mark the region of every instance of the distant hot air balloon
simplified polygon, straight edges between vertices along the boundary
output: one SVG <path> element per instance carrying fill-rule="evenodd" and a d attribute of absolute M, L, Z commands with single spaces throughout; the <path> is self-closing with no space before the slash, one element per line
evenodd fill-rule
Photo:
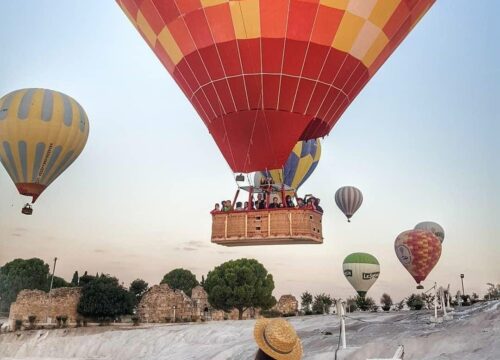
<path fill-rule="evenodd" d="M 279 169 L 257 172 L 254 178 L 254 186 L 257 187 L 260 185 L 260 180 L 262 176 L 271 177 L 274 181 L 275 184 L 284 184 L 293 189 L 298 190 L 312 174 L 318 165 L 321 155 L 321 148 L 320 139 L 315 140 L 301 141 L 297 143 L 289 157 L 283 169 Z"/>
<path fill-rule="evenodd" d="M 418 284 L 417 289 L 423 289 L 423 286 L 419 284 L 424 280 L 438 262 L 441 254 L 441 241 L 431 232 L 423 230 L 409 230 L 401 233 L 396 239 L 394 245 L 396 254 L 399 260 L 412 276 Z"/>
<path fill-rule="evenodd" d="M 31 88 L 14 91 L 6 95 L 0 99 L 0 160 L 15 184 L 20 194 L 32 197 L 33 204 L 44 190 L 65 170 L 73 163 L 82 151 L 86 143 L 89 132 L 89 122 L 84 110 L 74 99 L 64 94 L 52 90 Z"/>
<path fill-rule="evenodd" d="M 416 225 L 414 229 L 420 230 L 424 230 L 432 232 L 435 235 L 440 239 L 441 243 L 443 243 L 445 235 L 444 229 L 438 224 L 434 222 L 427 221 L 425 222 L 421 222 Z"/>
<path fill-rule="evenodd" d="M 345 258 L 343 264 L 343 269 L 344 275 L 349 282 L 361 297 L 364 297 L 371 286 L 375 283 L 379 276 L 380 272 L 380 266 L 378 260 L 372 255 L 365 253 L 352 253 Z"/>
<path fill-rule="evenodd" d="M 349 222 L 354 213 L 359 209 L 362 204 L 363 200 L 363 196 L 361 191 L 355 187 L 351 186 L 346 186 L 338 189 L 335 194 L 335 200 L 337 205 L 340 209 L 346 216 Z"/>
<path fill-rule="evenodd" d="M 120 6 L 190 101 L 201 117 L 233 172 L 242 173 L 282 168 L 295 144 L 300 140 L 316 139 L 327 135 L 350 104 L 436 0 L 327 0 L 250 0 L 240 1 L 218 0 L 116 0 Z"/>

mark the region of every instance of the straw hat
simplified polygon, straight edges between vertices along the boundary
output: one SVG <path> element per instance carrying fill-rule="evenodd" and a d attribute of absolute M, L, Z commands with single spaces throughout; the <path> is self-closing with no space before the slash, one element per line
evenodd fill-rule
<path fill-rule="evenodd" d="M 254 337 L 258 347 L 268 355 L 277 360 L 297 360 L 301 359 L 303 350 L 302 349 L 301 341 L 296 332 L 289 322 L 283 319 L 258 319 L 254 328 Z"/>

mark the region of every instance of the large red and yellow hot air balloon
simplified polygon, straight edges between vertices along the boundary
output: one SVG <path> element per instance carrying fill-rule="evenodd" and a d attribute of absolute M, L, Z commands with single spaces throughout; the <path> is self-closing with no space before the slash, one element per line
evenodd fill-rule
<path fill-rule="evenodd" d="M 429 231 L 421 230 L 410 230 L 400 233 L 396 239 L 394 244 L 396 255 L 402 264 L 412 276 L 418 284 L 417 289 L 424 289 L 420 283 L 425 280 L 427 276 L 436 265 L 441 255 L 441 242 L 438 237 Z"/>
<path fill-rule="evenodd" d="M 348 106 L 431 6 L 435 0 L 116 0 L 196 109 L 234 172 L 249 172 L 282 168 L 294 146 L 300 140 L 315 139 L 327 135 Z"/>
<path fill-rule="evenodd" d="M 0 160 L 15 184 L 20 194 L 32 197 L 33 204 L 46 188 L 73 163 L 83 150 L 89 134 L 89 124 L 87 116 L 81 105 L 68 95 L 53 90 L 32 88 L 14 91 L 0 98 Z M 26 214 L 31 214 L 31 207 L 27 206 L 22 211 Z"/>

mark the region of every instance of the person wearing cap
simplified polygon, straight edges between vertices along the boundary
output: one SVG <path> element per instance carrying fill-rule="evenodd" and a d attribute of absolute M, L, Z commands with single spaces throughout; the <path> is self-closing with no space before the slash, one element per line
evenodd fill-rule
<path fill-rule="evenodd" d="M 259 349 L 255 358 L 257 360 L 261 359 L 282 360 L 301 360 L 303 351 L 301 342 L 296 332 L 290 323 L 283 319 L 267 319 L 263 318 L 256 321 L 254 329 L 254 337 Z"/>

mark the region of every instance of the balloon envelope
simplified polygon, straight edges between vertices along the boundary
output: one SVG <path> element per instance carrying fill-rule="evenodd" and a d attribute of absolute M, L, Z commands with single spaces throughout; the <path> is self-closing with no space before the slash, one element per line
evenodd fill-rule
<path fill-rule="evenodd" d="M 445 235 L 444 229 L 438 224 L 434 222 L 427 221 L 425 222 L 421 222 L 416 225 L 414 229 L 421 230 L 430 231 L 440 239 L 441 243 L 443 243 Z"/>
<path fill-rule="evenodd" d="M 359 209 L 362 204 L 363 200 L 363 196 L 361 191 L 355 187 L 351 186 L 346 186 L 338 189 L 335 194 L 335 199 L 336 203 L 339 208 L 346 216 L 349 222 L 355 212 Z"/>
<path fill-rule="evenodd" d="M 352 253 L 345 258 L 343 264 L 343 269 L 344 275 L 349 282 L 358 293 L 360 296 L 364 297 L 371 286 L 375 283 L 379 276 L 380 272 L 380 266 L 378 260 L 372 255 L 365 253 Z"/>
<path fill-rule="evenodd" d="M 119 5 L 191 102 L 206 125 L 233 172 L 248 172 L 282 168 L 296 142 L 326 136 L 349 105 L 436 0 L 365 0 L 326 1 L 322 0 L 250 0 L 240 1 L 218 0 L 191 0 L 187 1 L 161 0 L 117 0 Z"/>
<path fill-rule="evenodd" d="M 298 190 L 307 180 L 315 170 L 319 162 L 321 155 L 321 148 L 320 139 L 315 140 L 301 141 L 297 143 L 289 157 L 283 169 L 278 169 L 256 173 L 254 179 L 254 186 L 259 187 L 262 176 L 271 177 L 274 181 L 275 184 L 281 184 L 283 183 L 293 189 Z"/>
<path fill-rule="evenodd" d="M 82 151 L 86 143 L 89 132 L 88 118 L 80 104 L 67 95 L 52 90 L 31 88 L 19 90 L 9 93 L 0 99 L 0 160 L 15 184 L 20 194 L 33 197 L 33 203 L 47 187 L 66 169 L 73 163 Z"/>
<path fill-rule="evenodd" d="M 418 284 L 424 280 L 435 266 L 440 258 L 441 252 L 441 242 L 433 233 L 423 230 L 409 230 L 404 232 L 403 232 L 396 238 L 394 246 L 396 254 L 402 264 L 412 276 Z"/>

